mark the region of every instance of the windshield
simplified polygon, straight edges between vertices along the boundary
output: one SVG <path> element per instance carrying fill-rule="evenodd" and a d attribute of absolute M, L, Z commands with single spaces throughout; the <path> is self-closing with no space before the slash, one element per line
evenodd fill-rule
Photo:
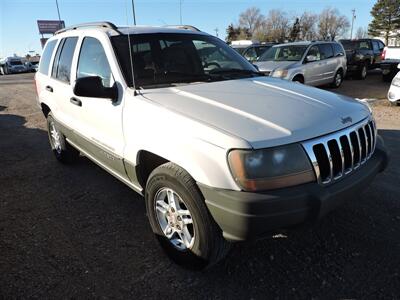
<path fill-rule="evenodd" d="M 304 45 L 283 45 L 281 46 L 276 46 L 272 47 L 263 54 L 261 56 L 258 60 L 259 61 L 300 61 L 302 58 L 308 46 Z"/>
<path fill-rule="evenodd" d="M 17 60 L 12 60 L 14 61 L 10 61 L 9 64 L 12 65 L 22 65 L 22 62 Z"/>
<path fill-rule="evenodd" d="M 259 76 L 257 70 L 234 50 L 219 39 L 210 36 L 197 34 L 161 33 L 157 34 L 136 34 L 130 35 L 130 41 L 132 52 L 130 56 L 129 50 L 128 35 L 122 35 L 110 37 L 126 80 L 129 86 L 133 86 L 132 81 L 132 74 L 130 58 L 132 56 L 134 68 L 135 87 L 140 88 L 152 88 L 183 84 L 187 84 L 195 82 L 207 82 L 242 78 L 254 76 Z"/>
<path fill-rule="evenodd" d="M 370 45 L 368 41 L 341 41 L 342 44 L 345 50 L 369 50 L 371 49 Z"/>

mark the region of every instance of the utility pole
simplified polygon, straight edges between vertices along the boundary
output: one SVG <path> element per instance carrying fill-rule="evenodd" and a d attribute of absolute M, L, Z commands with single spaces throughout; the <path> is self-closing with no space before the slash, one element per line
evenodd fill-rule
<path fill-rule="evenodd" d="M 216 28 L 214 30 L 216 34 L 216 37 L 218 37 L 218 34 L 219 30 L 220 29 Z"/>
<path fill-rule="evenodd" d="M 132 11 L 134 23 L 135 27 L 136 25 L 136 18 L 135 9 L 134 0 L 130 1 L 132 2 Z"/>
<path fill-rule="evenodd" d="M 180 8 L 180 25 L 182 25 L 182 4 L 183 0 L 179 0 Z"/>
<path fill-rule="evenodd" d="M 355 10 L 356 9 L 352 9 L 352 17 L 351 28 L 351 32 L 350 39 L 352 39 L 353 30 L 354 20 L 356 19 Z"/>

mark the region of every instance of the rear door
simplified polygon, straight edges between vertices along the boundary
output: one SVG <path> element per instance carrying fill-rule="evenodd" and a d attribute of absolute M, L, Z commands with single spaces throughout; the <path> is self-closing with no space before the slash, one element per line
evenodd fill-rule
<path fill-rule="evenodd" d="M 62 127 L 63 132 L 69 139 L 73 139 L 73 130 L 80 126 L 78 124 L 80 121 L 80 112 L 76 107 L 72 106 L 70 100 L 73 96 L 71 84 L 72 67 L 78 40 L 78 36 L 71 36 L 69 37 L 62 38 L 58 44 L 50 71 L 50 76 L 46 88 L 49 93 L 51 93 L 55 103 L 55 106 L 51 108 L 56 120 Z"/>

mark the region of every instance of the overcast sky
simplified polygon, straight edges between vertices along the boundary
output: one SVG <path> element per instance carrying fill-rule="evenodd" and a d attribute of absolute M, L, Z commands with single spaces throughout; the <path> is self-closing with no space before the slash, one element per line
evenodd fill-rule
<path fill-rule="evenodd" d="M 264 15 L 271 9 L 281 9 L 294 16 L 299 15 L 304 11 L 318 12 L 327 7 L 337 8 L 341 13 L 351 17 L 351 10 L 355 7 L 357 17 L 354 27 L 366 27 L 371 20 L 370 11 L 376 0 L 322 0 L 318 1 L 308 0 L 266 0 L 262 1 L 226 0 L 182 0 L 183 23 L 193 25 L 213 35 L 218 27 L 220 37 L 224 39 L 226 27 L 231 23 L 237 23 L 239 14 L 247 8 L 253 6 L 259 7 Z M 56 0 L 0 0 L 0 57 L 14 54 L 25 55 L 30 50 L 41 53 L 40 38 L 36 21 L 40 19 L 45 20 L 57 20 Z M 131 0 L 58 0 L 62 20 L 65 20 L 66 26 L 78 23 L 97 21 L 110 21 L 118 25 L 132 24 Z M 143 25 L 154 25 L 179 24 L 179 0 L 135 0 L 137 23 Z"/>

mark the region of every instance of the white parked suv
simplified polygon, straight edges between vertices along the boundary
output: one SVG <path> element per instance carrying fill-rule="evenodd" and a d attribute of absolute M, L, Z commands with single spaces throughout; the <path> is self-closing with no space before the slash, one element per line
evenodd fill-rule
<path fill-rule="evenodd" d="M 351 201 L 356 192 L 367 187 L 376 174 L 386 167 L 387 157 L 382 140 L 379 136 L 369 106 L 347 97 L 290 82 L 263 76 L 245 59 L 219 39 L 189 27 L 184 29 L 155 27 L 117 27 L 110 23 L 91 23 L 64 29 L 48 40 L 35 77 L 39 104 L 47 120 L 50 144 L 56 158 L 63 163 L 72 163 L 81 153 L 145 197 L 147 213 L 152 229 L 163 248 L 174 261 L 192 268 L 201 268 L 214 264 L 227 253 L 231 241 L 240 241 L 270 234 L 276 230 L 318 219 L 346 200 Z"/>

